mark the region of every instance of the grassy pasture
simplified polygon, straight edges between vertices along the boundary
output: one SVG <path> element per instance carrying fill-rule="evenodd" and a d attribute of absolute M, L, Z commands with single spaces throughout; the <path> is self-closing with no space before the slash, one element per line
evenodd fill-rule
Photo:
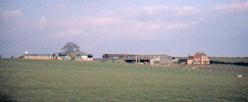
<path fill-rule="evenodd" d="M 207 67 L 203 67 L 199 66 L 195 67 L 183 66 L 176 66 L 155 67 L 140 65 L 114 64 L 112 63 L 86 62 L 62 61 L 41 61 L 19 60 L 0 60 L 0 100 L 4 101 L 31 102 L 69 102 L 67 101 L 76 102 L 80 102 L 85 101 L 96 102 L 117 102 L 121 101 L 125 102 L 130 101 L 151 102 L 166 101 L 189 102 L 196 101 L 194 102 L 225 101 L 243 102 L 248 101 L 248 67 L 229 65 L 211 65 Z M 242 78 L 237 77 L 238 74 L 243 74 Z"/>

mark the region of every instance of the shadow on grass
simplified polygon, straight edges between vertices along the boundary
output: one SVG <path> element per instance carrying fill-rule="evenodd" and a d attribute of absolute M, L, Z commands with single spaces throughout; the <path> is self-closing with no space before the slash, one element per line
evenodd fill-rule
<path fill-rule="evenodd" d="M 17 102 L 12 96 L 5 93 L 1 91 L 0 92 L 0 102 Z"/>
<path fill-rule="evenodd" d="M 214 61 L 210 61 L 211 64 L 224 64 L 235 65 L 244 66 L 248 66 L 248 63 L 246 62 L 228 62 Z"/>

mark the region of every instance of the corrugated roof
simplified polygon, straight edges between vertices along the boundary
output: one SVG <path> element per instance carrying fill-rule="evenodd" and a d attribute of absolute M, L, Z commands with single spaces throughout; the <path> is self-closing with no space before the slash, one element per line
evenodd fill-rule
<path fill-rule="evenodd" d="M 103 58 L 116 58 L 114 57 L 119 58 L 136 58 L 137 57 L 138 58 L 147 59 L 155 57 L 166 57 L 171 58 L 173 57 L 163 54 L 165 55 L 142 55 L 128 54 L 105 54 L 104 53 Z"/>
<path fill-rule="evenodd" d="M 24 56 L 51 56 L 53 55 L 47 54 L 24 54 Z"/>

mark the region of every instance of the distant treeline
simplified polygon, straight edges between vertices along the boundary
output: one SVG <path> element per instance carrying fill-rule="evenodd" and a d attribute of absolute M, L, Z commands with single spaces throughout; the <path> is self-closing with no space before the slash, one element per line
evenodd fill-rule
<path fill-rule="evenodd" d="M 248 57 L 210 57 L 211 61 L 209 62 L 212 64 L 230 64 L 235 65 L 248 66 Z"/>

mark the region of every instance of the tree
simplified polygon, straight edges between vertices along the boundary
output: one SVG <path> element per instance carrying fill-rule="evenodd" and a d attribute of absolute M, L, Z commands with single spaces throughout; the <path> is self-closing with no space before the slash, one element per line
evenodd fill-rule
<path fill-rule="evenodd" d="M 67 54 L 73 61 L 77 56 L 77 54 L 80 54 L 80 51 L 79 46 L 72 42 L 68 42 L 63 46 L 65 47 L 61 48 L 63 51 L 63 53 Z"/>
<path fill-rule="evenodd" d="M 79 46 L 72 42 L 67 42 L 63 48 L 60 49 L 62 49 L 64 53 L 68 54 L 72 53 L 75 54 L 80 53 Z"/>

